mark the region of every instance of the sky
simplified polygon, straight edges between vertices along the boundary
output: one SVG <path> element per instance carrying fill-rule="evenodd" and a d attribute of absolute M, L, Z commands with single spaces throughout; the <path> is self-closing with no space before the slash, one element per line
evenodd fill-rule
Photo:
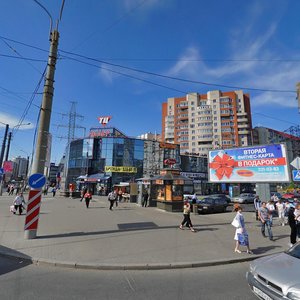
<path fill-rule="evenodd" d="M 250 94 L 253 127 L 263 126 L 283 131 L 300 123 L 296 97 L 296 84 L 300 79 L 300 29 L 299 22 L 300 0 L 274 0 L 258 1 L 222 0 L 65 0 L 61 19 L 58 24 L 59 38 L 59 57 L 56 68 L 50 131 L 52 135 L 52 152 L 51 161 L 58 163 L 65 150 L 68 133 L 69 114 L 73 103 L 77 113 L 75 137 L 79 138 L 88 133 L 90 128 L 100 126 L 97 116 L 113 116 L 108 125 L 116 127 L 129 136 L 137 136 L 146 132 L 161 133 L 161 104 L 171 97 L 180 97 L 192 92 L 204 94 L 211 90 L 227 91 L 241 89 Z M 33 0 L 1 0 L 0 5 L 0 123 L 0 140 L 2 145 L 5 127 L 2 123 L 9 124 L 11 129 L 19 123 L 26 124 L 13 131 L 10 153 L 10 159 L 17 156 L 27 157 L 32 153 L 43 89 L 43 74 L 47 62 L 49 47 L 49 15 Z M 60 15 L 61 0 L 38 0 L 53 17 L 54 28 Z"/>

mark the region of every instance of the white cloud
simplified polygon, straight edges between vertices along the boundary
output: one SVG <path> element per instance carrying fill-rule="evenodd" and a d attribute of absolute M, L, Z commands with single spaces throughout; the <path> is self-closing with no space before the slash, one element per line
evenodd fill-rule
<path fill-rule="evenodd" d="M 5 113 L 0 112 L 0 129 L 2 126 L 2 128 L 6 126 L 4 124 L 8 124 L 9 124 L 9 128 L 11 129 L 17 125 L 18 125 L 19 121 L 19 118 Z M 34 125 L 31 123 L 30 125 L 22 126 L 19 127 L 19 130 L 26 130 L 34 128 Z M 21 123 L 23 124 L 27 124 L 30 123 L 29 121 L 25 120 Z"/>
<path fill-rule="evenodd" d="M 230 43 L 233 46 L 238 38 L 239 47 L 233 47 L 230 59 L 236 60 L 241 59 L 250 60 L 248 61 L 236 61 L 220 63 L 217 67 L 213 66 L 209 66 L 206 62 L 193 62 L 188 60 L 193 60 L 201 59 L 200 51 L 195 47 L 187 47 L 183 52 L 179 59 L 166 73 L 171 76 L 184 77 L 188 79 L 227 85 L 263 89 L 286 90 L 295 90 L 295 85 L 300 77 L 300 70 L 298 64 L 286 62 L 268 62 L 258 61 L 257 59 L 264 59 L 273 60 L 280 59 L 280 55 L 270 46 L 271 40 L 276 33 L 277 23 L 273 22 L 259 37 L 254 34 L 244 37 L 242 30 L 239 37 L 235 34 L 234 41 Z M 296 103 L 294 94 L 290 93 L 263 92 L 258 95 L 250 91 L 249 92 L 256 95 L 251 97 L 252 106 L 264 106 L 273 104 L 278 106 L 295 107 Z M 218 87 L 207 86 L 207 90 L 212 89 L 222 89 Z M 298 54 L 289 53 L 287 57 L 294 57 Z"/>

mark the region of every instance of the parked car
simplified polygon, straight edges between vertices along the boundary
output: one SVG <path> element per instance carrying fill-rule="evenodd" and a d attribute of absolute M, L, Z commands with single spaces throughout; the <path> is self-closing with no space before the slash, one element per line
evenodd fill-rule
<path fill-rule="evenodd" d="M 231 201 L 230 197 L 224 194 L 213 194 L 209 195 L 209 197 L 214 198 L 219 198 L 223 199 L 227 201 L 227 203 L 230 203 Z"/>
<path fill-rule="evenodd" d="M 300 243 L 296 243 L 292 248 L 285 252 L 257 259 L 250 263 L 250 270 L 246 274 L 247 281 L 253 292 L 258 298 L 267 300 L 300 299 L 300 278 L 299 274 L 300 266 Z"/>
<path fill-rule="evenodd" d="M 243 193 L 239 195 L 240 196 L 234 197 L 232 198 L 232 202 L 237 202 L 241 204 L 254 203 L 255 194 L 251 193 Z"/>
<path fill-rule="evenodd" d="M 209 213 L 226 212 L 226 211 L 228 204 L 226 200 L 221 198 L 218 198 L 206 197 L 198 201 L 198 212 L 199 214 L 204 213 Z"/>

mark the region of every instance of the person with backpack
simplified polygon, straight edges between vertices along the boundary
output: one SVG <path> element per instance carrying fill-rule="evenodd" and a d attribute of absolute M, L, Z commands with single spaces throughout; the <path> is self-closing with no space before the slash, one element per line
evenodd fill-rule
<path fill-rule="evenodd" d="M 113 190 L 108 194 L 108 200 L 110 201 L 110 205 L 109 209 L 112 210 L 115 200 L 116 202 L 117 197 L 117 193 Z"/>

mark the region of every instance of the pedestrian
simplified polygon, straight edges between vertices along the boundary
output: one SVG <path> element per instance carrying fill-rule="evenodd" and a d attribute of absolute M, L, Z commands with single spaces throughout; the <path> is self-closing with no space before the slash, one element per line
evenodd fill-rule
<path fill-rule="evenodd" d="M 14 191 L 14 185 L 12 185 L 10 186 L 9 195 L 13 195 Z"/>
<path fill-rule="evenodd" d="M 80 201 L 81 203 L 83 199 L 85 194 L 87 193 L 87 187 L 83 187 L 82 191 L 81 192 L 81 197 Z"/>
<path fill-rule="evenodd" d="M 279 199 L 277 203 L 276 202 L 276 207 L 278 214 L 279 222 L 281 226 L 285 226 L 285 205 L 282 201 L 282 200 Z"/>
<path fill-rule="evenodd" d="M 297 226 L 294 213 L 295 211 L 295 209 L 293 205 L 290 205 L 289 209 L 288 210 L 288 223 L 290 227 L 290 246 L 293 246 L 297 241 Z"/>
<path fill-rule="evenodd" d="M 115 191 L 113 189 L 108 195 L 108 200 L 110 201 L 110 205 L 109 209 L 112 210 L 115 200 L 116 202 L 117 196 L 117 195 Z"/>
<path fill-rule="evenodd" d="M 24 196 L 23 198 L 23 193 L 19 193 L 14 200 L 13 203 L 15 209 L 14 213 L 15 215 L 18 209 L 19 211 L 19 215 L 21 215 L 23 210 L 23 203 L 25 203 Z"/>
<path fill-rule="evenodd" d="M 298 239 L 300 239 L 300 203 L 297 203 L 295 207 L 295 209 L 294 213 L 296 226 Z"/>
<path fill-rule="evenodd" d="M 183 216 L 184 216 L 183 220 L 180 225 L 179 227 L 182 231 L 183 229 L 183 227 L 186 223 L 192 232 L 196 232 L 195 231 L 192 224 L 190 217 L 191 207 L 189 202 L 188 201 L 184 201 L 183 212 Z"/>
<path fill-rule="evenodd" d="M 149 196 L 148 191 L 149 190 L 145 189 L 143 195 L 143 202 L 142 206 L 145 207 L 147 207 L 148 201 Z"/>
<path fill-rule="evenodd" d="M 247 253 L 249 254 L 253 254 L 251 250 L 250 250 L 248 233 L 247 232 L 245 225 L 244 217 L 242 213 L 242 208 L 239 204 L 235 204 L 234 206 L 234 210 L 236 213 L 235 219 L 236 219 L 238 226 L 236 229 L 234 239 L 236 242 L 234 252 L 239 253 L 241 253 L 241 249 L 240 251 L 239 246 L 246 246 L 247 248 Z"/>
<path fill-rule="evenodd" d="M 256 220 L 260 220 L 258 214 L 259 209 L 261 206 L 261 201 L 258 195 L 254 198 L 254 206 L 256 214 Z"/>
<path fill-rule="evenodd" d="M 273 215 L 274 217 L 275 208 L 274 201 L 270 199 L 267 204 L 266 206 L 269 212 L 270 216 L 270 225 L 272 228 L 273 224 Z"/>
<path fill-rule="evenodd" d="M 116 204 L 119 202 L 120 203 L 122 201 L 123 195 L 122 189 L 119 189 L 118 192 Z M 116 206 L 118 206 L 117 204 Z"/>
<path fill-rule="evenodd" d="M 264 237 L 266 237 L 265 232 L 265 227 L 267 227 L 269 238 L 271 240 L 273 240 L 273 235 L 271 227 L 270 216 L 270 214 L 268 209 L 266 206 L 266 202 L 262 202 L 262 205 L 260 209 L 259 210 L 259 216 L 261 223 L 261 232 Z"/>
<path fill-rule="evenodd" d="M 92 195 L 90 191 L 88 189 L 84 195 L 85 202 L 86 204 L 86 208 L 89 208 L 89 204 L 92 198 Z"/>
<path fill-rule="evenodd" d="M 55 185 L 52 189 L 52 192 L 54 198 L 56 193 L 56 188 Z"/>

